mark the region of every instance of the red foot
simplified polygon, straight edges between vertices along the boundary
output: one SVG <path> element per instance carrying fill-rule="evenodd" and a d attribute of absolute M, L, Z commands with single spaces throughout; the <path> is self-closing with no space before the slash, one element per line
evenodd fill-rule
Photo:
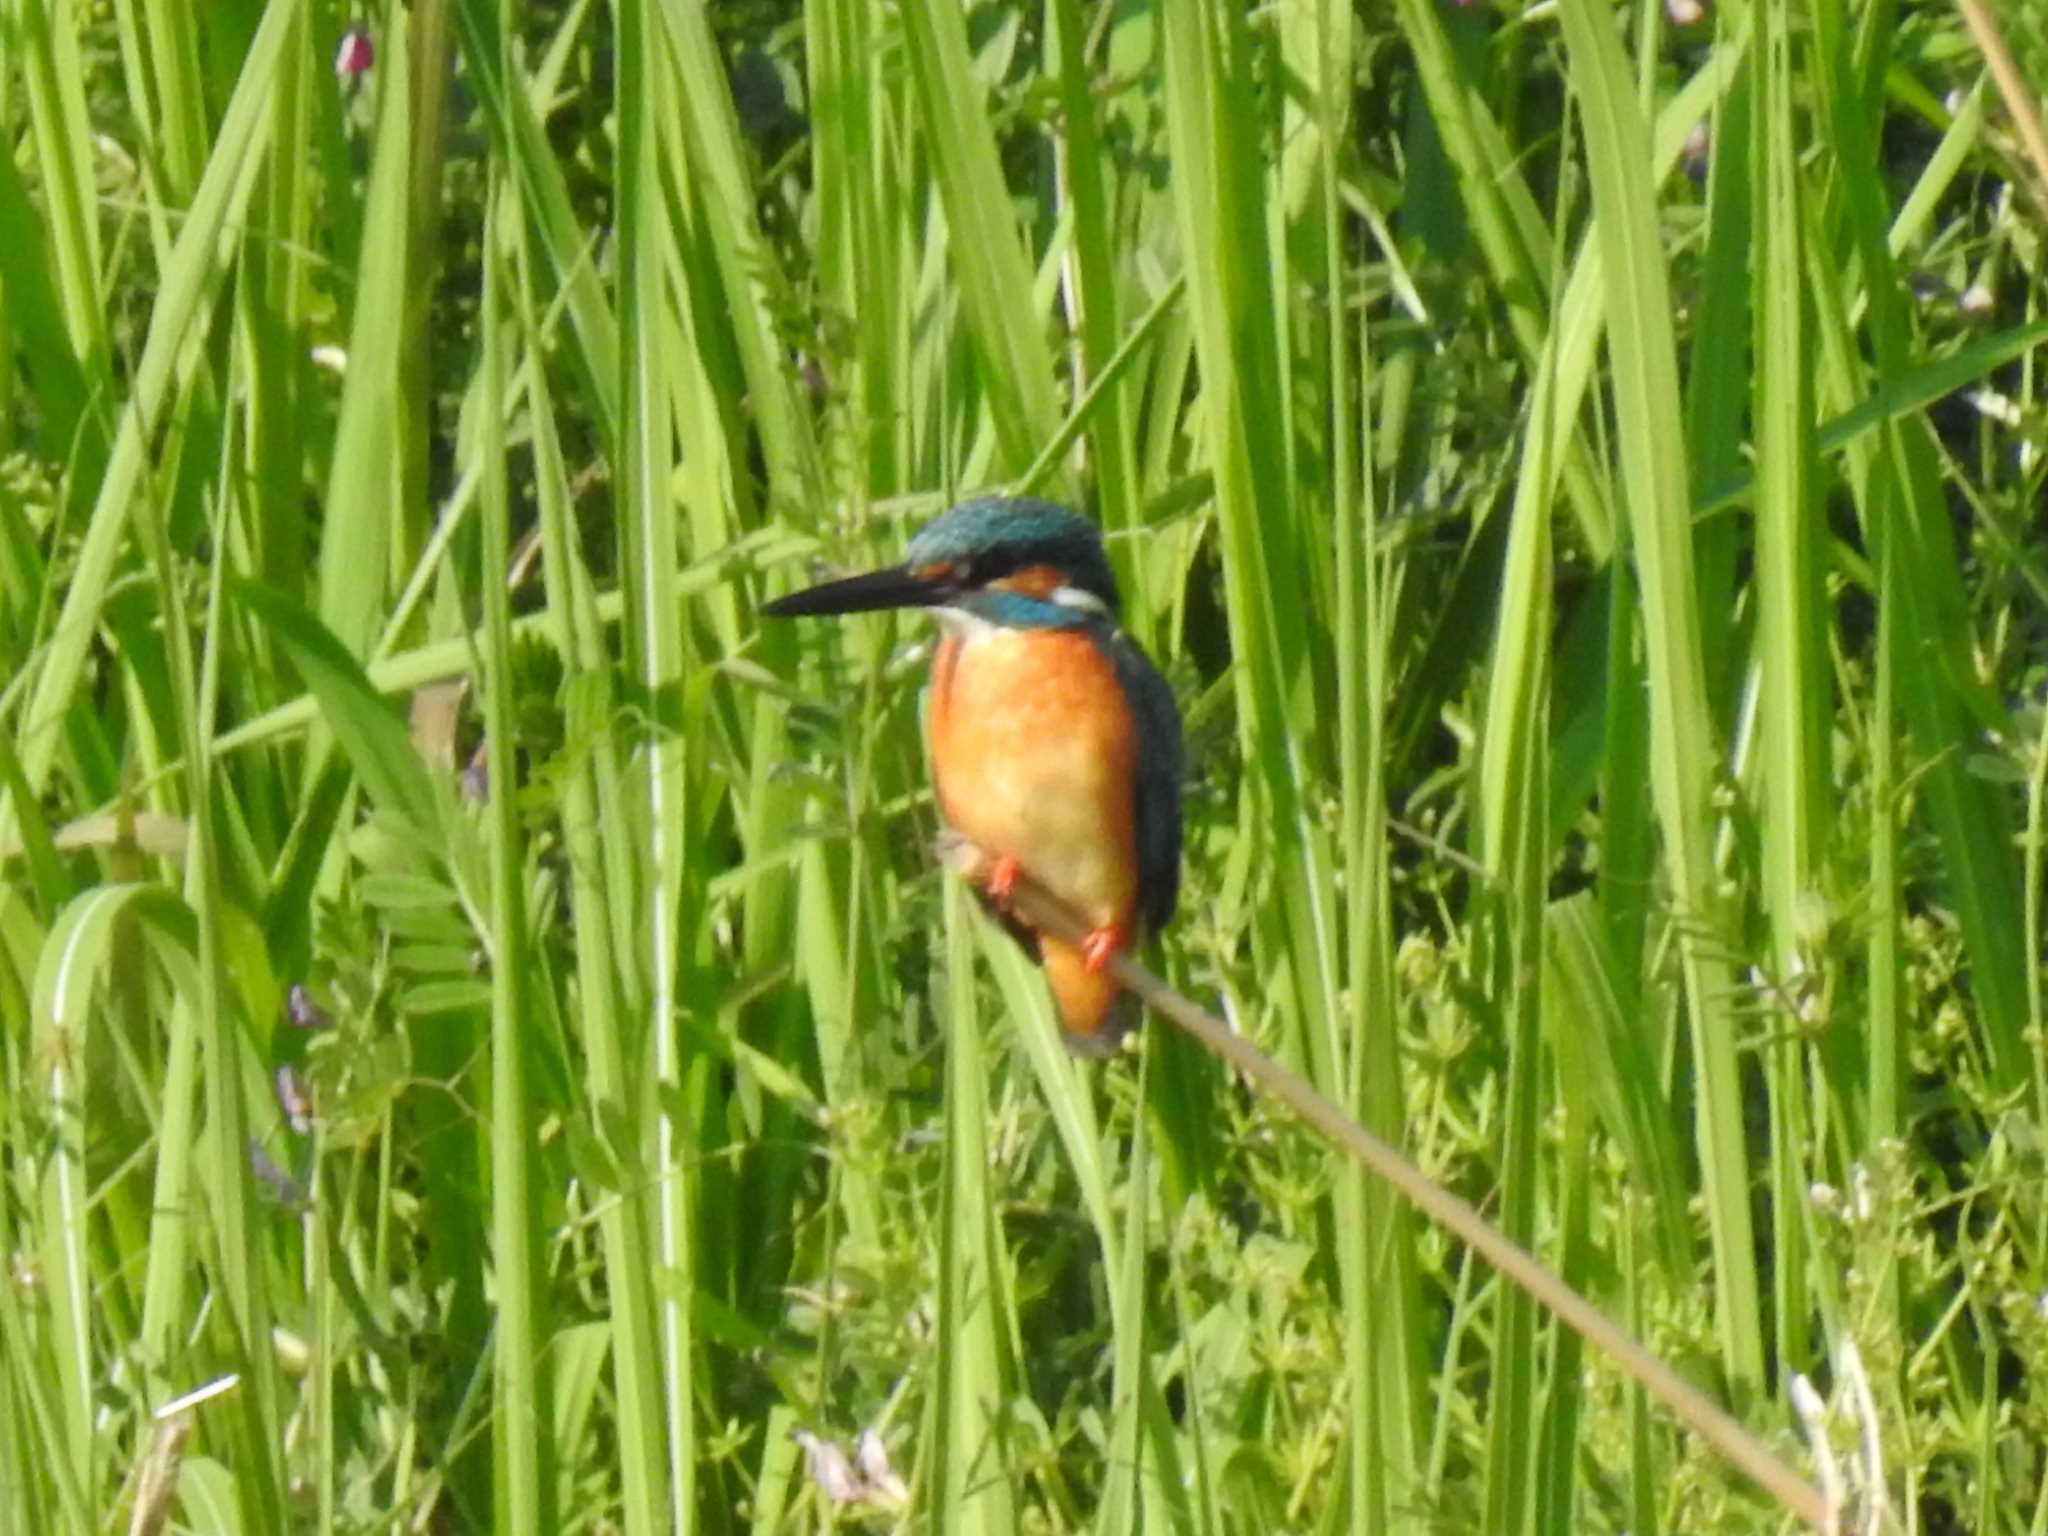
<path fill-rule="evenodd" d="M 987 876 L 986 888 L 989 895 L 998 905 L 1008 909 L 1021 871 L 1019 861 L 1011 855 L 1002 855 L 995 860 Z"/>
<path fill-rule="evenodd" d="M 1111 925 L 1092 930 L 1083 941 L 1082 956 L 1088 973 L 1099 975 L 1106 969 L 1112 956 L 1124 947 L 1125 934 L 1119 926 Z"/>

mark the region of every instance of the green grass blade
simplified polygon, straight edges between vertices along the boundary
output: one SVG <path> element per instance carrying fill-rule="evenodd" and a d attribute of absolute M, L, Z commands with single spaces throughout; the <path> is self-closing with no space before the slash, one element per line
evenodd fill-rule
<path fill-rule="evenodd" d="M 1826 654 L 1821 532 L 1812 498 L 1813 418 L 1801 240 L 1804 225 L 1789 21 L 1782 11 L 1766 11 L 1760 19 L 1757 91 L 1758 196 L 1753 267 L 1757 287 L 1755 421 L 1758 470 L 1756 537 L 1757 654 L 1761 677 L 1757 731 L 1762 829 L 1760 893 L 1771 922 L 1773 973 L 1790 1015 L 1781 1018 L 1768 1069 L 1772 1087 L 1772 1235 L 1775 1336 L 1783 1359 L 1804 1361 L 1812 1299 L 1807 1290 L 1804 1209 L 1815 1172 L 1805 1163 L 1807 1094 L 1799 1009 L 1811 993 L 1818 864 L 1827 841 L 1828 738 L 1833 713 Z"/>
<path fill-rule="evenodd" d="M 1594 215 L 1607 257 L 1610 353 L 1613 370 L 1619 458 L 1637 561 L 1648 666 L 1651 783 L 1674 900 L 1701 1100 L 1696 1130 L 1714 1251 L 1714 1285 L 1723 1361 L 1739 1405 L 1757 1400 L 1764 1387 L 1763 1340 L 1755 1285 L 1746 1157 L 1727 972 L 1715 934 L 1719 909 L 1708 822 L 1709 768 L 1719 754 L 1705 692 L 1701 615 L 1696 606 L 1683 444 L 1666 426 L 1681 417 L 1669 290 L 1654 215 L 1647 135 L 1611 15 L 1579 0 L 1567 0 L 1559 6 L 1584 122 Z"/>
<path fill-rule="evenodd" d="M 264 142 L 265 110 L 298 7 L 289 3 L 269 7 L 253 38 L 221 123 L 216 145 L 161 281 L 125 409 L 60 612 L 43 655 L 17 736 L 24 774 L 31 789 L 41 790 L 57 752 L 59 723 L 74 698 L 145 464 L 146 446 L 180 379 L 195 365 L 190 342 L 207 328 L 221 275 L 215 259 L 223 229 L 243 216 Z M 0 845 L 13 840 L 18 819 L 11 797 L 0 808 Z"/>
<path fill-rule="evenodd" d="M 571 1027 L 587 1053 L 586 1096 L 594 1134 L 621 1127 L 629 1149 L 639 1146 L 643 1117 L 634 1087 L 632 1005 L 639 993 L 617 943 L 630 902 L 631 860 L 620 800 L 620 775 L 610 739 L 610 659 L 590 573 L 571 534 L 568 473 L 554 423 L 556 411 L 535 335 L 531 280 L 517 285 L 534 366 L 530 404 L 550 635 L 573 680 L 567 686 L 565 733 L 569 741 L 589 744 L 565 792 L 564 829 L 575 910 L 588 913 L 621 907 L 613 922 L 578 923 L 575 946 L 580 1010 Z M 610 1323 L 620 1441 L 624 1527 L 633 1536 L 648 1536 L 667 1527 L 667 1433 L 661 1410 L 659 1327 L 653 1280 L 656 1261 L 647 1202 L 637 1191 L 625 1191 L 604 1206 L 602 1230 L 613 1296 Z"/>
<path fill-rule="evenodd" d="M 367 659 L 389 599 L 410 564 L 402 531 L 408 498 L 423 496 L 425 487 L 406 483 L 407 421 L 404 398 L 411 285 L 428 281 L 424 273 L 409 273 L 413 120 L 406 32 L 397 30 L 390 38 L 381 71 L 376 147 L 365 197 L 360 264 L 354 286 L 357 299 L 349 328 L 348 362 L 338 406 L 332 467 L 325 494 L 326 513 L 318 557 L 318 617 L 353 655 Z"/>
<path fill-rule="evenodd" d="M 607 300 L 594 259 L 597 234 L 578 227 L 562 165 L 547 143 L 545 126 L 527 95 L 505 70 L 503 36 L 494 0 L 457 0 L 454 18 L 463 40 L 462 57 L 494 136 L 495 145 L 515 175 L 534 238 L 559 289 L 574 343 L 569 355 L 578 363 L 582 397 L 588 401 L 608 448 L 618 442 L 622 374 L 620 320 Z"/>
<path fill-rule="evenodd" d="M 1881 451 L 1870 461 L 1862 505 L 1867 537 L 1894 564 L 1895 686 L 1919 756 L 1926 764 L 1924 787 L 1932 822 L 1942 845 L 1946 879 L 1970 956 L 1981 1043 L 1993 1080 L 2011 1088 L 2029 1079 L 2029 1052 L 2021 1038 L 2027 1015 L 2025 975 L 2033 963 L 2025 933 L 2012 807 L 1994 786 L 1973 774 L 1958 746 L 2002 725 L 2003 707 L 1983 688 L 1969 655 L 1967 600 L 1934 458 L 1919 422 L 1893 420 L 1883 434 Z M 1900 379 L 1915 364 L 1907 346 L 1906 300 L 1886 243 L 1885 219 L 1872 162 L 1876 148 L 1862 123 L 1869 106 L 1856 86 L 1848 45 L 1837 29 L 1823 28 L 1819 34 L 1821 125 L 1842 165 L 1861 169 L 1843 179 L 1846 234 L 1860 258 L 1866 308 L 1865 339 L 1879 381 Z M 1850 338 L 1832 343 L 1833 356 L 1849 355 Z M 1847 309 L 1834 309 L 1837 324 L 1848 329 Z M 1880 52 L 1890 45 L 1887 31 L 1875 41 Z"/>
<path fill-rule="evenodd" d="M 549 1328 L 539 1280 L 542 1236 L 533 1153 L 538 1127 L 532 1091 L 537 1013 L 528 999 L 528 979 L 536 968 L 529 957 L 525 893 L 527 862 L 517 816 L 513 657 L 508 593 L 496 573 L 510 568 L 512 547 L 504 422 L 510 344 L 504 251 L 494 239 L 486 250 L 483 300 L 482 423 L 475 442 L 483 463 L 483 708 L 489 795 L 487 823 L 491 931 L 486 935 L 491 966 L 491 1159 L 492 1243 L 497 1327 L 493 1354 L 496 1399 L 492 1416 L 499 1528 L 523 1535 L 556 1529 L 553 1418 L 552 1386 L 542 1366 Z M 487 202 L 486 232 L 503 225 Z"/>
<path fill-rule="evenodd" d="M 1001 1408 L 1013 1391 L 1007 1341 L 1005 1258 L 996 1234 L 989 1171 L 986 1047 L 975 994 L 972 925 L 979 921 L 960 882 L 949 881 L 945 892 L 948 1011 L 943 1204 L 938 1219 L 938 1357 L 934 1364 L 933 1418 L 926 1435 L 932 1461 L 919 1469 L 933 1526 L 976 1536 L 1004 1536 L 1016 1528 L 1007 1440 Z"/>
<path fill-rule="evenodd" d="M 20 60 L 24 64 L 36 160 L 42 172 L 41 184 L 49 204 L 48 233 L 54 253 L 58 295 L 73 354 L 83 360 L 102 360 L 109 351 L 104 326 L 101 246 L 92 179 L 93 152 L 79 45 L 79 14 L 74 0 L 22 0 L 12 21 Z"/>
<path fill-rule="evenodd" d="M 379 806 L 402 819 L 415 835 L 433 838 L 440 815 L 434 789 L 405 727 L 340 640 L 287 597 L 246 581 L 231 584 L 237 601 L 267 626 L 292 659 L 358 776 Z"/>
<path fill-rule="evenodd" d="M 958 7 L 935 0 L 911 0 L 901 8 L 913 89 L 935 178 L 946 212 L 949 257 L 957 274 L 959 295 L 981 356 L 975 381 L 986 396 L 1007 472 L 1020 472 L 1059 428 L 1051 363 L 1036 310 L 1019 299 L 1033 290 L 1032 263 L 1016 230 L 979 81 L 967 48 L 965 17 Z"/>
<path fill-rule="evenodd" d="M 652 1181 L 656 1269 L 666 1282 L 659 1296 L 659 1374 L 668 1456 L 669 1526 L 692 1528 L 698 1508 L 698 1441 L 692 1377 L 696 1366 L 691 1297 L 697 1283 L 693 1128 L 684 1118 L 685 1067 L 673 1022 L 686 1006 L 682 896 L 690 863 L 687 761 L 674 703 L 683 673 L 685 640 L 674 572 L 682 536 L 670 487 L 674 462 L 672 413 L 676 397 L 669 282 L 670 234 L 661 180 L 662 103 L 671 79 L 653 6 L 637 3 L 620 8 L 619 136 L 619 325 L 622 363 L 618 508 L 625 607 L 625 677 L 649 702 L 662 701 L 653 739 L 642 744 L 624 777 L 629 833 L 640 866 L 629 914 L 635 929 L 627 950 L 650 978 L 645 996 L 657 1093 L 647 1171 Z"/>

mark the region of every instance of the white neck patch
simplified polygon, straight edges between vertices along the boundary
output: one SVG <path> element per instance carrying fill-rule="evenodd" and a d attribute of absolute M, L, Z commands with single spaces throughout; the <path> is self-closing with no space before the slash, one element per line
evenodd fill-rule
<path fill-rule="evenodd" d="M 1075 587 L 1063 585 L 1054 588 L 1049 595 L 1051 601 L 1063 607 L 1081 611 L 1106 618 L 1109 614 L 1108 605 L 1094 593 Z"/>

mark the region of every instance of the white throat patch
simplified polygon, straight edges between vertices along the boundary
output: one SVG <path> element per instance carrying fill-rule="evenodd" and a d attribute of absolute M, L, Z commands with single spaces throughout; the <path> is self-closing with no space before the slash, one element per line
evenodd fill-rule
<path fill-rule="evenodd" d="M 998 626 L 962 607 L 938 606 L 927 610 L 947 633 L 969 641 L 992 634 Z"/>

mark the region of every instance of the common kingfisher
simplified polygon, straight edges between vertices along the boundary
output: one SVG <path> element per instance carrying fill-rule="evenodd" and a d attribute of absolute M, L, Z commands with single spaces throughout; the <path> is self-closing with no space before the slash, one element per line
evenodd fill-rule
<path fill-rule="evenodd" d="M 1119 625 L 1120 599 L 1098 530 L 1060 505 L 1031 498 L 991 497 L 960 503 L 913 535 L 900 565 L 814 586 L 763 606 L 773 616 L 834 614 L 902 607 L 929 608 L 944 632 L 933 663 L 927 714 L 928 746 L 940 815 L 952 830 L 989 856 L 980 880 L 984 902 L 1044 965 L 1069 1049 L 1087 1057 L 1111 1053 L 1138 1016 L 1138 1004 L 1105 972 L 1111 955 L 1134 947 L 1169 921 L 1177 900 L 1181 842 L 1181 726 L 1171 688 Z M 1007 908 L 1020 871 L 1085 916 L 1092 929 L 1079 947 L 1029 930 Z"/>

